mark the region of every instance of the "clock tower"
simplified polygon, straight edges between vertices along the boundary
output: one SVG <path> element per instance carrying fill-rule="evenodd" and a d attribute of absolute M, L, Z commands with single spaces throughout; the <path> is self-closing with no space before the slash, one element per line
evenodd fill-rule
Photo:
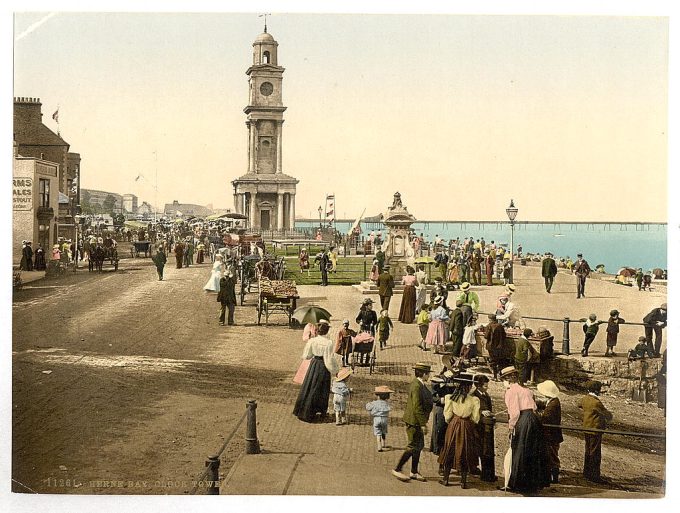
<path fill-rule="evenodd" d="M 265 25 L 265 32 L 259 35 L 253 43 L 253 63 L 246 72 L 249 78 L 249 100 L 245 110 L 248 133 L 248 166 L 246 174 L 233 181 L 235 211 L 247 215 L 250 230 L 294 230 L 296 185 L 298 180 L 283 173 L 282 146 L 283 113 L 286 109 L 282 100 L 282 89 L 284 68 L 278 65 L 278 44 L 267 31 Z"/>

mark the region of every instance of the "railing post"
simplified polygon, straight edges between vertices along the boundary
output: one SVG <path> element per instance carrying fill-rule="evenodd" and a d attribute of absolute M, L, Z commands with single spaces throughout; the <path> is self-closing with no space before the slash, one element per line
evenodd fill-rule
<path fill-rule="evenodd" d="M 249 400 L 247 404 L 247 420 L 246 443 L 246 454 L 260 454 L 260 448 L 257 436 L 256 415 L 257 402 L 254 400 Z"/>
<path fill-rule="evenodd" d="M 570 355 L 570 336 L 569 327 L 570 321 L 569 317 L 565 317 L 563 320 L 564 325 L 563 330 L 562 353 L 566 355 Z"/>
<path fill-rule="evenodd" d="M 209 485 L 207 489 L 207 494 L 212 495 L 219 495 L 219 471 L 220 461 L 218 455 L 214 455 L 209 457 L 205 463 L 206 467 L 209 467 L 208 477 Z"/>

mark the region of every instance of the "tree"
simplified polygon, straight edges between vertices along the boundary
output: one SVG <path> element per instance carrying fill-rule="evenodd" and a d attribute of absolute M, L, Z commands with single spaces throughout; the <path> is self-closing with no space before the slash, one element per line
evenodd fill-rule
<path fill-rule="evenodd" d="M 113 214 L 116 202 L 116 198 L 113 195 L 109 194 L 105 199 L 102 204 L 103 209 L 105 213 Z"/>

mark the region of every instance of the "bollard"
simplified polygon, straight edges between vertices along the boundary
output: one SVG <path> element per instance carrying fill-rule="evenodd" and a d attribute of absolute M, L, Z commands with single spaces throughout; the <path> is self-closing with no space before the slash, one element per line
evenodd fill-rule
<path fill-rule="evenodd" d="M 563 333 L 562 349 L 562 353 L 566 355 L 570 355 L 570 342 L 569 337 L 570 339 L 569 327 L 570 319 L 566 316 L 563 321 L 564 322 Z"/>
<path fill-rule="evenodd" d="M 366 281 L 367 279 L 367 262 L 365 258 L 364 257 L 363 264 L 363 280 Z"/>
<path fill-rule="evenodd" d="M 207 493 L 210 495 L 219 495 L 219 471 L 220 461 L 218 455 L 214 455 L 209 457 L 205 464 L 209 469 L 207 476 L 209 483 L 207 489 Z"/>
<path fill-rule="evenodd" d="M 257 402 L 254 400 L 249 400 L 247 404 L 247 420 L 246 443 L 246 454 L 260 454 L 260 448 L 257 436 L 256 417 Z"/>

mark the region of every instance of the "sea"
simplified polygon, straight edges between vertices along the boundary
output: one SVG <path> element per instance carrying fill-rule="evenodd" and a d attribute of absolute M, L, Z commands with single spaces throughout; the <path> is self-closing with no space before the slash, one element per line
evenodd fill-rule
<path fill-rule="evenodd" d="M 667 225 L 663 223 L 565 223 L 543 222 L 519 222 L 514 225 L 514 249 L 521 243 L 523 253 L 542 253 L 549 251 L 558 257 L 570 257 L 574 260 L 580 252 L 593 268 L 604 264 L 605 272 L 613 274 L 623 266 L 645 269 L 667 269 Z M 485 242 L 510 245 L 511 231 L 509 222 L 418 221 L 411 226 L 418 235 L 422 233 L 426 241 L 432 241 L 438 236 L 446 240 L 473 236 L 474 240 L 484 237 Z M 372 231 L 386 233 L 386 227 L 380 223 L 362 223 L 362 231 L 366 235 Z M 296 220 L 296 228 L 314 230 L 320 225 L 318 220 Z M 336 229 L 346 234 L 353 223 L 349 221 L 336 221 Z"/>

